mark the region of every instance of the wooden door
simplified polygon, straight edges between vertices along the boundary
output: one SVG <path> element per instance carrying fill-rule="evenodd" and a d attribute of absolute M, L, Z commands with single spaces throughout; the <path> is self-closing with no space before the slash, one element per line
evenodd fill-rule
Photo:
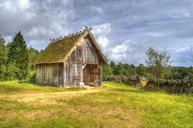
<path fill-rule="evenodd" d="M 85 66 L 87 67 L 84 68 L 83 75 L 83 82 L 86 84 L 94 83 L 94 82 L 99 80 L 100 76 L 99 78 L 100 74 L 100 72 L 98 66 L 99 65 L 93 64 L 89 64 Z"/>

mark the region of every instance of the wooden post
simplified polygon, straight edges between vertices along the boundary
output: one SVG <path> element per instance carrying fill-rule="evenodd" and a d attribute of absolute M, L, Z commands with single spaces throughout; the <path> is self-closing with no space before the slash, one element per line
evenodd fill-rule
<path fill-rule="evenodd" d="M 102 66 L 100 66 L 100 87 L 102 84 Z"/>
<path fill-rule="evenodd" d="M 63 69 L 63 87 L 65 87 L 66 83 L 66 74 L 67 70 L 66 65 L 64 62 Z"/>
<path fill-rule="evenodd" d="M 84 69 L 86 66 L 86 64 L 83 64 L 81 69 L 81 73 L 79 74 L 81 74 L 80 78 L 80 82 L 85 82 L 83 81 L 84 77 L 83 79 L 84 75 L 83 77 L 84 73 Z"/>

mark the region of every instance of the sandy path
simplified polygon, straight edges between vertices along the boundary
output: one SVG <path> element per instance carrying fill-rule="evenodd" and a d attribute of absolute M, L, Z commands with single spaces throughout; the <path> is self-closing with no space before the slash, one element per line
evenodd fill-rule
<path fill-rule="evenodd" d="M 62 98 L 69 99 L 75 96 L 78 96 L 86 94 L 98 92 L 103 90 L 103 89 L 99 87 L 100 88 L 96 87 L 98 88 L 92 87 L 86 87 L 86 90 L 77 90 L 79 91 L 74 90 L 65 92 L 44 92 L 24 93 L 14 94 L 0 95 L 0 98 L 3 99 L 16 100 L 20 102 L 34 102 L 38 101 L 39 102 L 43 102 L 47 103 L 51 101 L 53 99 L 60 98 L 60 99 Z"/>

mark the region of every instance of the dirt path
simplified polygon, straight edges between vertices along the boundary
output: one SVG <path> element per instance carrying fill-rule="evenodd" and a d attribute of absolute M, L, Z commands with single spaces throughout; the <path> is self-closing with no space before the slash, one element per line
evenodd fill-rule
<path fill-rule="evenodd" d="M 19 101 L 20 102 L 45 102 L 47 103 L 51 101 L 52 99 L 61 98 L 69 99 L 75 96 L 78 96 L 86 94 L 98 92 L 103 90 L 105 89 L 103 89 L 99 87 L 100 88 L 96 87 L 98 88 L 92 87 L 86 87 L 86 90 L 75 90 L 64 92 L 40 92 L 30 93 L 14 94 L 0 95 L 0 98 Z"/>

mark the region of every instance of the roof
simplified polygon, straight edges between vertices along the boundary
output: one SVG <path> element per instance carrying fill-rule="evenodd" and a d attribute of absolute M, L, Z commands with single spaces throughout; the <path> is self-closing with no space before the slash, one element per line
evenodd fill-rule
<path fill-rule="evenodd" d="M 35 61 L 34 64 L 49 63 L 55 63 L 64 62 L 64 59 L 75 45 L 77 44 L 80 39 L 88 34 L 89 34 L 92 39 L 94 43 L 94 44 L 99 52 L 101 57 L 102 57 L 105 63 L 107 63 L 107 61 L 101 50 L 94 39 L 93 35 L 90 32 L 91 29 L 89 29 L 86 27 L 87 28 L 83 31 L 75 34 L 72 34 L 68 36 L 64 36 L 63 38 L 57 39 L 52 41 L 48 46 L 40 55 Z"/>

